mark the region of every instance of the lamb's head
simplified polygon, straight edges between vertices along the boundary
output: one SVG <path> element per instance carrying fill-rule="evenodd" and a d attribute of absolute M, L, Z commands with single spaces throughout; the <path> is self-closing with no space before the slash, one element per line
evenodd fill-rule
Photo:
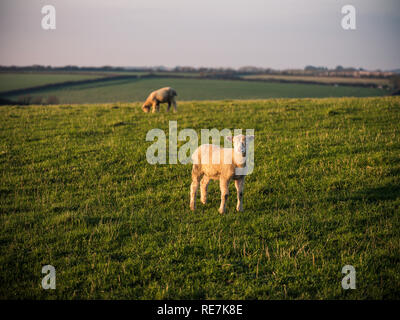
<path fill-rule="evenodd" d="M 254 135 L 248 135 L 246 136 L 241 134 L 233 137 L 229 136 L 228 135 L 227 140 L 233 142 L 233 147 L 235 152 L 238 153 L 242 154 L 242 156 L 245 156 L 246 154 L 246 149 L 247 143 L 254 140 Z"/>
<path fill-rule="evenodd" d="M 150 111 L 151 105 L 150 105 L 146 102 L 145 102 L 142 107 L 142 110 L 147 113 Z"/>

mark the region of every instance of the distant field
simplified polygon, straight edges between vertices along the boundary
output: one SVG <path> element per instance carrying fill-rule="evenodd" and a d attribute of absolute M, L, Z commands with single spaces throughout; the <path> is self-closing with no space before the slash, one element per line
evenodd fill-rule
<path fill-rule="evenodd" d="M 390 85 L 390 81 L 387 79 L 358 78 L 342 77 L 329 77 L 297 76 L 273 75 L 246 75 L 241 77 L 244 79 L 263 80 L 281 80 L 297 82 L 305 82 L 309 81 L 316 82 L 331 84 L 349 84 L 376 85 L 385 86 Z"/>
<path fill-rule="evenodd" d="M 95 73 L 93 74 L 64 74 L 34 73 L 0 73 L 0 93 L 6 91 L 20 89 L 37 86 L 54 83 L 57 83 L 69 81 L 73 81 L 98 78 L 104 76 Z"/>
<path fill-rule="evenodd" d="M 179 113 L 144 114 L 140 109 L 140 103 L 42 106 L 4 106 L 0 108 L 0 299 L 331 299 L 400 299 L 400 97 L 372 98 L 283 99 L 180 102 Z M 244 213 L 235 213 L 235 189 L 231 182 L 226 215 L 217 213 L 220 199 L 218 182 L 211 182 L 209 189 L 209 202 L 205 205 L 199 204 L 195 214 L 189 210 L 190 165 L 150 165 L 146 160 L 146 150 L 153 143 L 145 141 L 148 129 L 159 128 L 168 134 L 169 119 L 178 121 L 178 129 L 193 128 L 199 135 L 202 128 L 255 129 L 255 171 L 247 177 L 244 195 Z M 218 94 L 225 82 L 197 82 L 193 88 L 184 82 L 173 82 L 183 97 L 201 97 Z M 56 290 L 43 290 L 41 268 L 49 263 L 56 268 Z M 349 264 L 356 268 L 356 290 L 342 290 L 342 267 Z M 166 83 L 154 82 L 115 84 L 127 92 L 137 92 Z M 83 93 L 95 98 L 96 89 L 82 88 Z"/>
<path fill-rule="evenodd" d="M 61 103 L 73 104 L 86 103 L 99 103 L 118 102 L 143 101 L 152 90 L 167 86 L 174 87 L 178 93 L 178 100 L 182 101 L 189 100 L 208 100 L 241 99 L 290 98 L 313 97 L 337 97 L 352 96 L 356 97 L 373 96 L 379 96 L 387 94 L 387 91 L 379 89 L 343 86 L 333 86 L 306 84 L 296 84 L 240 81 L 228 80 L 184 79 L 164 78 L 139 79 L 130 79 L 101 82 L 93 84 L 85 84 L 36 92 L 31 94 L 34 96 L 57 96 Z M 9 97 L 16 100 L 18 96 Z"/>

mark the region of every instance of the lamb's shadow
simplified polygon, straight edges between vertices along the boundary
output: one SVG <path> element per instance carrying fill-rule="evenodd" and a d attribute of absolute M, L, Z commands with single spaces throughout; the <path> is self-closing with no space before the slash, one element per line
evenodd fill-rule
<path fill-rule="evenodd" d="M 396 184 L 388 184 L 386 185 L 374 188 L 369 188 L 361 191 L 356 194 L 352 197 L 352 200 L 365 200 L 372 203 L 375 202 L 394 200 L 400 198 L 400 185 Z"/>
<path fill-rule="evenodd" d="M 346 196 L 342 194 L 332 194 L 327 200 L 331 202 L 346 201 L 365 201 L 369 203 L 375 203 L 383 201 L 390 201 L 395 200 L 400 198 L 400 184 L 389 183 L 385 185 L 371 188 L 367 188 Z"/>

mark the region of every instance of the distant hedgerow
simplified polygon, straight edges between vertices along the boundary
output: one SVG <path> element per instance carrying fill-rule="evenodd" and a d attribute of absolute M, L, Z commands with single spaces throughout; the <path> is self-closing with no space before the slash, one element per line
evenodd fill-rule
<path fill-rule="evenodd" d="M 53 96 L 49 96 L 47 99 L 47 104 L 52 105 L 57 104 L 61 103 L 60 102 L 58 98 L 59 97 Z"/>

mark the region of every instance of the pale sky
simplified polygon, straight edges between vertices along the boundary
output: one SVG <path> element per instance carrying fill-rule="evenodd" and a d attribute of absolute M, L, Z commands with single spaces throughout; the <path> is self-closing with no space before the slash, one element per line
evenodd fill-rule
<path fill-rule="evenodd" d="M 274 69 L 303 68 L 307 65 L 334 67 L 338 65 L 387 70 L 400 67 L 400 0 L 198 0 L 0 0 L 0 65 L 26 65 L 39 64 L 57 66 L 69 65 L 88 66 L 160 66 L 231 67 L 236 68 L 249 65 Z M 356 9 L 356 30 L 344 30 L 341 26 L 341 7 L 351 3 Z M 56 30 L 43 30 L 41 26 L 42 15 L 41 8 L 45 5 L 53 5 L 56 10 Z"/>

